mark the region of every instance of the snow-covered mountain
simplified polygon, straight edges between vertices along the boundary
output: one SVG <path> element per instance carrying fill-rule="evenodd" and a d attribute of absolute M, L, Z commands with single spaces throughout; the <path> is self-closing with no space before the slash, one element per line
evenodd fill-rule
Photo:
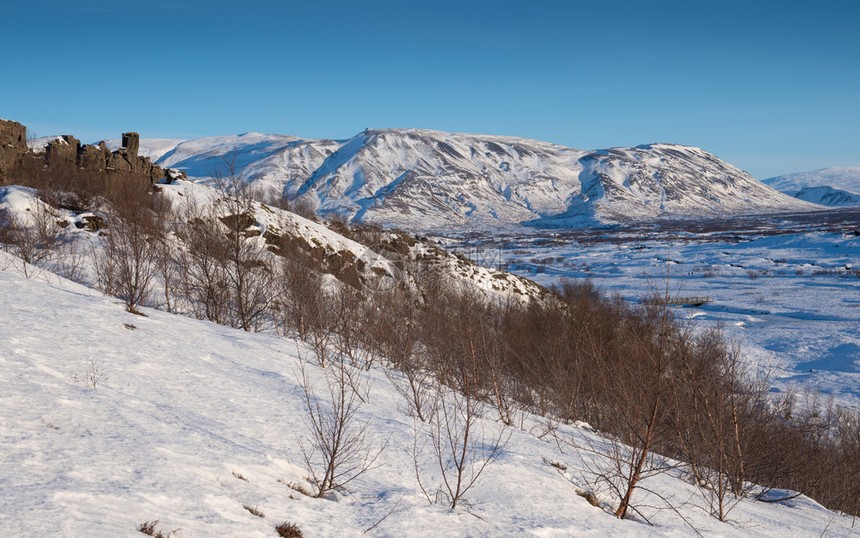
<path fill-rule="evenodd" d="M 763 180 L 764 183 L 785 193 L 805 201 L 828 206 L 860 206 L 860 167 L 832 167 L 822 169 L 779 176 Z"/>
<path fill-rule="evenodd" d="M 829 186 L 822 186 L 818 187 L 805 187 L 793 195 L 798 199 L 826 206 L 860 206 L 860 193 L 856 193 L 834 188 Z"/>
<path fill-rule="evenodd" d="M 206 138 L 180 142 L 170 149 L 164 140 L 141 142 L 141 154 L 157 160 L 162 167 L 184 169 L 191 177 L 209 177 L 226 159 L 234 161 L 245 177 L 273 195 L 304 198 L 323 215 L 333 213 L 357 222 L 373 223 L 413 230 L 509 227 L 523 223 L 539 227 L 562 227 L 627 221 L 634 219 L 685 216 L 704 216 L 775 211 L 809 211 L 820 207 L 786 196 L 699 148 L 669 144 L 656 144 L 589 152 L 529 139 L 502 136 L 459 134 L 417 129 L 367 130 L 347 140 L 305 140 L 288 136 L 251 133 L 235 136 Z"/>

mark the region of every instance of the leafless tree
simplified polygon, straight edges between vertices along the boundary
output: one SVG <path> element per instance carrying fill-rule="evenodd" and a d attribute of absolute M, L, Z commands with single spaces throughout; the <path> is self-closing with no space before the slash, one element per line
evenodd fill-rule
<path fill-rule="evenodd" d="M 117 295 L 123 300 L 128 311 L 134 313 L 139 313 L 139 307 L 144 305 L 148 300 L 151 289 L 151 282 L 157 271 L 157 242 L 161 240 L 161 230 L 159 220 L 151 205 L 151 196 L 145 193 L 137 196 L 130 190 L 123 196 L 117 197 L 111 205 L 110 212 L 111 223 L 109 233 L 104 236 L 103 249 L 98 253 L 108 259 L 95 263 L 99 270 L 108 274 L 101 274 L 100 281 L 107 283 L 105 292 Z"/>
<path fill-rule="evenodd" d="M 30 278 L 33 271 L 33 266 L 46 258 L 47 251 L 40 248 L 39 235 L 35 228 L 10 212 L 0 213 L 0 242 L 6 250 L 19 259 L 22 273 L 26 278 Z"/>
<path fill-rule="evenodd" d="M 224 170 L 214 173 L 215 185 L 225 194 L 217 202 L 219 212 L 227 213 L 219 218 L 226 228 L 226 239 L 224 246 L 226 261 L 225 269 L 232 292 L 231 304 L 236 325 L 247 331 L 259 330 L 264 322 L 266 313 L 275 295 L 274 274 L 265 247 L 261 245 L 259 238 L 253 238 L 248 229 L 254 224 L 255 190 L 240 176 L 234 157 L 223 159 Z"/>
<path fill-rule="evenodd" d="M 475 316 L 481 304 L 473 296 L 453 293 L 446 296 L 444 302 L 424 310 L 421 319 L 421 340 L 428 346 L 427 353 L 436 374 L 435 392 L 426 427 L 433 456 L 438 468 L 440 484 L 431 491 L 422 482 L 417 462 L 419 454 L 415 453 L 416 473 L 420 487 L 429 501 L 434 502 L 444 499 L 453 510 L 465 500 L 465 495 L 477 482 L 483 471 L 499 456 L 511 435 L 504 424 L 495 423 L 492 428 L 488 428 L 485 402 L 489 396 L 485 383 L 482 360 L 478 353 L 479 335 L 475 326 Z M 424 447 L 416 442 L 415 451 L 420 452 Z"/>
<path fill-rule="evenodd" d="M 411 296 L 401 290 L 395 289 L 374 294 L 375 305 L 377 309 L 371 323 L 368 324 L 368 332 L 373 336 L 373 346 L 377 353 L 386 360 L 390 368 L 386 368 L 385 372 L 394 387 L 403 397 L 409 409 L 408 413 L 415 416 L 422 422 L 426 422 L 431 411 L 434 388 L 434 369 L 429 366 L 426 348 L 419 340 L 419 321 L 417 313 L 418 307 Z"/>
<path fill-rule="evenodd" d="M 503 424 L 495 424 L 490 428 L 484 415 L 485 409 L 484 403 L 459 391 L 437 385 L 426 430 L 429 435 L 430 450 L 439 473 L 437 485 L 431 487 L 426 484 L 418 465 L 425 446 L 417 440 L 425 428 L 417 428 L 413 456 L 418 483 L 429 503 L 443 501 L 452 509 L 467 503 L 465 496 L 478 481 L 483 472 L 503 451 L 511 435 Z"/>
<path fill-rule="evenodd" d="M 372 306 L 369 301 L 363 297 L 359 291 L 349 285 L 343 285 L 334 290 L 332 299 L 333 303 L 334 328 L 332 332 L 334 348 L 343 360 L 348 360 L 353 367 L 368 369 L 372 366 L 374 358 L 372 340 L 371 327 L 375 321 Z"/>
<path fill-rule="evenodd" d="M 377 448 L 372 447 L 367 437 L 369 423 L 360 421 L 358 415 L 362 403 L 367 400 L 370 386 L 359 371 L 343 361 L 333 361 L 331 367 L 324 370 L 325 384 L 322 396 L 318 396 L 304 364 L 300 362 L 302 376 L 301 383 L 306 412 L 305 421 L 309 435 L 307 440 L 298 439 L 306 467 L 317 490 L 316 496 L 321 497 L 328 491 L 345 485 L 370 470 L 387 445 L 387 441 Z"/>
<path fill-rule="evenodd" d="M 604 437 L 600 446 L 606 448 L 602 453 L 593 446 L 587 447 L 602 457 L 608 464 L 594 474 L 619 500 L 615 515 L 620 518 L 626 517 L 633 504 L 633 495 L 643 480 L 668 469 L 662 460 L 655 457 L 655 450 L 670 432 L 665 420 L 672 373 L 671 360 L 673 339 L 671 315 L 667 308 L 654 308 L 643 317 L 628 316 L 616 329 L 614 341 L 605 342 L 591 341 L 593 356 L 602 377 L 602 388 L 608 392 L 607 397 L 617 402 L 611 434 Z"/>
<path fill-rule="evenodd" d="M 285 333 L 290 326 L 295 330 L 299 338 L 307 343 L 313 352 L 318 366 L 326 368 L 330 361 L 334 344 L 335 333 L 338 323 L 336 304 L 331 292 L 323 286 L 323 276 L 307 264 L 302 263 L 302 256 L 290 259 L 283 259 L 280 264 L 280 284 L 281 290 L 278 298 L 279 308 L 279 324 Z"/>
<path fill-rule="evenodd" d="M 192 312 L 196 317 L 221 324 L 227 324 L 229 320 L 229 281 L 224 267 L 226 256 L 221 226 L 212 208 L 205 208 L 191 200 L 184 208 L 181 220 L 175 231 L 182 242 L 182 248 L 175 252 L 184 298 L 188 301 Z"/>

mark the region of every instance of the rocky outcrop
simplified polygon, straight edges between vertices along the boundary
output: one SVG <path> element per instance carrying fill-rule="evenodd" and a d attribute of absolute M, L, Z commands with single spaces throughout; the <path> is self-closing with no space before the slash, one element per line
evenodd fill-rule
<path fill-rule="evenodd" d="M 46 159 L 49 166 L 59 165 L 62 163 L 69 163 L 73 162 L 77 164 L 79 154 L 81 150 L 81 143 L 74 137 L 70 135 L 63 135 L 48 143 L 45 150 Z"/>
<path fill-rule="evenodd" d="M 103 174 L 108 182 L 123 181 L 133 181 L 146 188 L 165 177 L 165 171 L 147 157 L 139 157 L 139 135 L 135 131 L 122 134 L 123 147 L 113 152 L 109 150 L 103 141 L 95 145 L 82 145 L 74 137 L 66 135 L 50 142 L 46 148 L 46 159 L 49 166 L 55 166 L 64 163 L 73 163 L 79 168 Z"/>
<path fill-rule="evenodd" d="M 58 137 L 47 144 L 44 155 L 44 164 L 47 172 L 73 167 L 95 173 L 96 178 L 108 186 L 121 181 L 131 181 L 137 186 L 148 189 L 151 185 L 165 177 L 165 171 L 146 157 L 139 156 L 140 137 L 135 131 L 122 134 L 123 147 L 112 153 L 102 141 L 95 145 L 83 144 L 73 136 L 65 135 Z M 24 159 L 28 154 L 36 160 L 37 155 L 32 153 L 27 144 L 26 137 L 26 128 L 20 123 L 0 119 L 0 186 L 16 182 L 24 183 L 33 178 L 19 177 L 19 169 Z"/>
<path fill-rule="evenodd" d="M 19 123 L 12 121 L 0 119 L 0 185 L 4 185 L 9 183 L 15 170 L 20 166 L 24 155 L 28 150 L 26 139 L 26 130 L 25 126 Z"/>
<path fill-rule="evenodd" d="M 135 132 L 122 133 L 122 146 L 125 150 L 129 160 L 135 159 L 138 157 L 139 145 L 139 134 Z"/>

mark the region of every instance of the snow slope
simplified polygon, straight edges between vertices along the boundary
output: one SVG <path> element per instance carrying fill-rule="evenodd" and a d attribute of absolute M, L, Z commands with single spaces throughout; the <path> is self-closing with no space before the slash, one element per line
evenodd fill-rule
<path fill-rule="evenodd" d="M 146 308 L 144 317 L 127 313 L 117 301 L 49 274 L 33 279 L 23 279 L 6 253 L 0 253 L 0 410 L 0 534 L 6 536 L 136 536 L 139 523 L 160 520 L 156 527 L 175 536 L 274 536 L 274 526 L 284 521 L 296 522 L 307 536 L 356 536 L 366 530 L 378 536 L 688 536 L 693 527 L 707 536 L 846 536 L 859 533 L 850 518 L 834 514 L 803 497 L 775 505 L 743 499 L 724 524 L 708 516 L 696 491 L 673 471 L 648 480 L 648 486 L 678 505 L 678 511 L 641 507 L 655 526 L 634 520 L 618 520 L 575 494 L 584 455 L 539 433 L 542 427 L 526 415 L 496 462 L 489 467 L 469 497 L 471 507 L 454 510 L 426 502 L 416 485 L 412 457 L 413 427 L 388 379 L 376 368 L 367 374 L 373 388 L 358 417 L 369 424 L 369 442 L 376 447 L 388 441 L 377 466 L 344 489 L 322 499 L 307 498 L 284 484 L 303 483 L 306 475 L 298 443 L 306 434 L 300 384 L 300 365 L 309 354 L 299 343 L 271 336 L 243 332 Z M 561 426 L 561 432 L 582 442 L 592 434 L 575 426 Z M 433 460 L 426 452 L 418 457 L 419 469 L 432 481 Z M 323 373 L 313 365 L 305 365 L 313 384 L 319 385 Z M 544 462 L 543 458 L 569 466 L 563 474 Z M 642 504 L 656 505 L 662 502 L 643 491 Z M 96 368 L 101 375 L 94 388 L 86 379 Z M 499 425 L 483 419 L 481 427 L 491 432 Z M 242 506 L 257 507 L 266 517 L 254 516 Z"/>
<path fill-rule="evenodd" d="M 517 227 L 521 222 L 538 227 L 566 227 L 660 217 L 703 216 L 780 211 L 811 211 L 821 207 L 787 197 L 699 148 L 670 144 L 654 144 L 589 152 L 523 138 L 455 133 L 417 129 L 366 130 L 347 140 L 303 140 L 288 136 L 252 134 L 198 139 L 178 143 L 171 149 L 142 140 L 142 152 L 156 159 L 161 166 L 186 170 L 190 177 L 208 177 L 227 160 L 235 160 L 244 178 L 257 184 L 271 195 L 303 198 L 323 214 L 337 214 L 357 222 L 368 222 L 416 231 L 472 228 Z"/>
<path fill-rule="evenodd" d="M 776 189 L 806 201 L 829 206 L 860 206 L 860 167 L 832 167 L 822 169 L 779 176 L 763 180 L 764 183 Z"/>
<path fill-rule="evenodd" d="M 796 198 L 818 204 L 835 207 L 843 207 L 860 206 L 860 193 L 856 193 L 827 186 L 821 186 L 819 187 L 805 187 L 794 194 Z"/>

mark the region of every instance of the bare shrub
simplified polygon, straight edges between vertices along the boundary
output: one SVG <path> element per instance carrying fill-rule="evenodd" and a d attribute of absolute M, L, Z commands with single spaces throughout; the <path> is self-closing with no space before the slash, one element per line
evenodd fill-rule
<path fill-rule="evenodd" d="M 20 261 L 21 272 L 25 278 L 31 278 L 33 271 L 33 266 L 47 258 L 48 252 L 40 247 L 39 235 L 36 229 L 11 213 L 0 215 L 0 240 L 6 251 L 17 257 Z"/>
<path fill-rule="evenodd" d="M 255 506 L 251 506 L 243 504 L 243 508 L 244 508 L 253 515 L 254 515 L 261 518 L 265 518 L 265 514 L 257 507 Z"/>
<path fill-rule="evenodd" d="M 303 534 L 299 527 L 295 524 L 290 522 L 284 522 L 275 527 L 275 529 L 278 535 L 283 538 L 302 538 Z"/>
<path fill-rule="evenodd" d="M 288 326 L 293 326 L 299 337 L 309 345 L 315 356 L 317 365 L 323 368 L 327 367 L 330 361 L 331 349 L 334 344 L 335 332 L 340 321 L 337 316 L 335 298 L 323 287 L 323 276 L 306 265 L 290 260 L 281 261 L 282 308 L 280 324 L 286 332 Z"/>
<path fill-rule="evenodd" d="M 72 281 L 84 284 L 92 284 L 87 279 L 82 268 L 83 263 L 86 257 L 86 253 L 81 250 L 74 238 L 70 238 L 67 242 L 60 243 L 57 255 L 53 262 L 51 270 L 61 276 Z"/>
<path fill-rule="evenodd" d="M 79 374 L 75 374 L 71 377 L 75 383 L 84 383 L 88 388 L 96 389 L 98 384 L 103 376 L 105 374 L 94 357 L 90 357 L 87 370 L 79 376 Z"/>
<path fill-rule="evenodd" d="M 248 331 L 257 331 L 261 329 L 269 306 L 276 294 L 274 282 L 274 273 L 266 256 L 267 252 L 260 238 L 251 238 L 248 229 L 255 222 L 254 215 L 256 192 L 241 176 L 236 168 L 235 155 L 230 159 L 223 159 L 223 171 L 217 171 L 214 175 L 216 186 L 226 194 L 217 201 L 219 213 L 227 213 L 219 218 L 226 229 L 226 233 L 223 252 L 226 256 L 226 273 L 231 289 L 231 308 L 233 325 Z"/>
<path fill-rule="evenodd" d="M 763 379 L 756 383 L 741 367 L 739 345 L 725 342 L 720 329 L 703 334 L 692 342 L 688 353 L 681 355 L 673 397 L 676 433 L 679 444 L 678 454 L 688 463 L 690 471 L 706 502 L 710 513 L 721 521 L 725 521 L 729 513 L 750 488 L 746 475 L 747 448 L 750 440 L 761 428 L 759 421 L 765 417 L 753 410 L 764 402 L 767 394 L 767 384 Z"/>
<path fill-rule="evenodd" d="M 485 408 L 483 403 L 460 392 L 438 387 L 427 427 L 431 453 L 439 472 L 437 484 L 431 486 L 425 485 L 427 478 L 422 479 L 419 462 L 424 446 L 417 440 L 424 428 L 415 428 L 416 439 L 413 450 L 413 458 L 418 484 L 429 503 L 443 502 L 453 509 L 462 504 L 469 504 L 465 496 L 478 481 L 482 473 L 501 454 L 511 435 L 503 424 L 498 425 L 489 432 L 483 415 Z"/>
<path fill-rule="evenodd" d="M 62 229 L 58 223 L 59 216 L 54 208 L 47 204 L 42 202 L 36 202 L 30 213 L 32 222 L 37 236 L 39 248 L 45 252 L 45 257 L 49 259 L 59 246 L 59 240 Z"/>
<path fill-rule="evenodd" d="M 465 501 L 465 495 L 477 482 L 483 472 L 501 453 L 511 435 L 503 423 L 487 429 L 485 413 L 486 409 L 485 399 L 489 396 L 483 372 L 484 364 L 478 350 L 480 343 L 480 320 L 474 319 L 481 307 L 475 297 L 463 294 L 446 295 L 447 307 L 425 311 L 422 320 L 422 340 L 428 344 L 428 352 L 438 379 L 426 428 L 429 434 L 431 451 L 439 471 L 439 483 L 429 489 L 422 483 L 417 461 L 423 448 L 416 440 L 414 457 L 417 480 L 429 502 L 443 501 L 453 509 Z"/>
<path fill-rule="evenodd" d="M 173 534 L 169 532 L 165 534 L 164 532 L 156 528 L 160 521 L 161 520 L 154 520 L 145 522 L 138 525 L 137 530 L 142 533 L 157 538 L 168 538 Z"/>
<path fill-rule="evenodd" d="M 388 442 L 376 449 L 372 448 L 367 438 L 369 423 L 358 421 L 358 412 L 370 389 L 368 382 L 362 378 L 360 372 L 343 361 L 334 361 L 330 368 L 325 369 L 325 386 L 322 398 L 318 397 L 304 364 L 301 365 L 302 377 L 301 381 L 306 413 L 304 421 L 308 431 L 308 440 L 297 439 L 311 480 L 317 489 L 316 497 L 321 497 L 329 491 L 347 484 L 370 470 Z"/>
<path fill-rule="evenodd" d="M 191 202 L 186 208 L 182 218 L 184 222 L 178 225 L 176 232 L 185 247 L 176 253 L 176 261 L 184 298 L 188 301 L 192 314 L 199 318 L 208 320 L 220 324 L 227 324 L 230 318 L 229 311 L 229 278 L 225 269 L 226 249 L 221 237 L 222 231 L 216 217 L 212 211 L 208 211 Z"/>
<path fill-rule="evenodd" d="M 128 312 L 140 314 L 139 308 L 147 304 L 151 288 L 151 282 L 157 271 L 157 252 L 158 230 L 153 216 L 147 207 L 140 207 L 129 200 L 127 204 L 115 204 L 112 209 L 112 225 L 105 239 L 103 255 L 108 257 L 110 261 L 100 266 L 113 273 L 109 276 L 103 276 L 102 279 L 109 279 L 113 293 L 117 294 L 124 302 Z"/>
<path fill-rule="evenodd" d="M 339 286 L 333 294 L 332 301 L 334 326 L 332 332 L 334 349 L 339 355 L 341 360 L 348 360 L 353 367 L 367 369 L 372 366 L 374 357 L 372 343 L 372 335 L 369 329 L 373 323 L 374 313 L 368 301 L 364 299 L 358 290 L 349 286 Z"/>
<path fill-rule="evenodd" d="M 417 307 L 409 295 L 397 289 L 375 295 L 377 309 L 374 319 L 367 324 L 365 331 L 373 337 L 373 346 L 377 353 L 386 360 L 393 369 L 385 369 L 386 375 L 407 404 L 409 414 L 424 422 L 428 420 L 434 391 L 434 371 L 429 362 L 425 348 L 420 341 L 420 331 Z"/>
<path fill-rule="evenodd" d="M 180 290 L 195 316 L 250 331 L 257 331 L 270 327 L 272 306 L 280 294 L 272 259 L 257 231 L 252 229 L 254 222 L 254 193 L 240 177 L 233 161 L 225 160 L 225 171 L 215 173 L 215 183 L 224 193 L 211 205 L 203 206 L 192 200 L 185 205 L 173 232 L 185 248 L 171 256 L 162 256 L 159 266 L 165 285 L 165 301 L 169 304 L 169 294 Z"/>
<path fill-rule="evenodd" d="M 6 250 L 13 254 L 21 260 L 21 270 L 25 277 L 30 278 L 32 271 L 31 266 L 44 266 L 47 261 L 53 258 L 60 246 L 60 237 L 62 230 L 58 223 L 58 216 L 55 209 L 45 203 L 35 199 L 23 216 L 18 216 L 7 210 L 0 214 L 0 242 Z"/>
<path fill-rule="evenodd" d="M 232 473 L 232 475 L 236 478 L 246 482 L 250 481 L 240 473 L 236 472 L 238 471 L 233 470 Z"/>

